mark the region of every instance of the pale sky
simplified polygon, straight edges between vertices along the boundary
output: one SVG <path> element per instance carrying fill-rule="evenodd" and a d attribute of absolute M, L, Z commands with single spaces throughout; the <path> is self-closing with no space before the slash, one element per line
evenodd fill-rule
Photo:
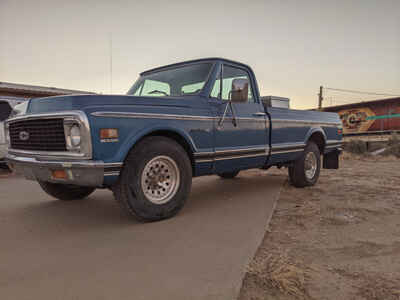
<path fill-rule="evenodd" d="M 250 64 L 257 77 L 261 94 L 289 97 L 293 108 L 311 108 L 317 106 L 317 94 L 320 85 L 345 89 L 351 89 L 400 95 L 400 0 L 272 1 L 243 0 L 239 1 L 198 1 L 184 0 L 111 1 L 5 0 L 0 0 L 0 81 L 110 93 L 110 38 L 112 34 L 112 93 L 125 93 L 137 78 L 140 72 L 158 66 L 191 59 L 206 57 L 223 57 Z"/>

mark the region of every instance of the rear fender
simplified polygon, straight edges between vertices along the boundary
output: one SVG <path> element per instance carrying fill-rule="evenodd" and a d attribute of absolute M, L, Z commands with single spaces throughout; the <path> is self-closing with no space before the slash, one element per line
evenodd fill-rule
<path fill-rule="evenodd" d="M 306 135 L 304 143 L 307 144 L 307 143 L 313 134 L 318 133 L 322 134 L 322 135 L 324 139 L 325 144 L 327 139 L 327 138 L 325 133 L 321 127 L 312 127 L 308 132 Z"/>
<path fill-rule="evenodd" d="M 312 127 L 308 132 L 306 135 L 305 141 L 304 143 L 306 144 L 312 139 L 317 135 L 319 136 L 317 141 L 317 146 L 319 147 L 321 154 L 323 154 L 326 144 L 327 138 L 325 133 L 321 127 Z M 322 137 L 322 142 L 321 140 Z"/>

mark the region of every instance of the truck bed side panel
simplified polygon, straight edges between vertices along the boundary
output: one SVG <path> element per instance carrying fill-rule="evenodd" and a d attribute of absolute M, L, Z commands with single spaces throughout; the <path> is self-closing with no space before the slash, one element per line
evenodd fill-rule
<path fill-rule="evenodd" d="M 308 111 L 269 107 L 265 108 L 271 119 L 271 155 L 268 164 L 273 165 L 282 162 L 292 161 L 296 159 L 300 156 L 306 145 L 308 140 L 313 133 L 320 132 L 323 134 L 326 144 L 340 143 L 341 138 L 338 134 L 338 128 L 341 123 L 337 114 L 327 113 L 315 111 Z"/>

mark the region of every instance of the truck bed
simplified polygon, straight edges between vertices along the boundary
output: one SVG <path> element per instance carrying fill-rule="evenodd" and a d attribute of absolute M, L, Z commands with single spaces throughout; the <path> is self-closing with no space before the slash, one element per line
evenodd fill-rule
<path fill-rule="evenodd" d="M 268 107 L 267 105 L 263 105 L 266 113 L 270 115 L 271 119 L 284 119 L 296 121 L 302 120 L 303 121 L 321 123 L 321 124 L 326 123 L 332 123 L 341 124 L 340 120 L 336 113 L 323 112 L 310 110 L 304 110 L 290 109 L 274 107 Z"/>

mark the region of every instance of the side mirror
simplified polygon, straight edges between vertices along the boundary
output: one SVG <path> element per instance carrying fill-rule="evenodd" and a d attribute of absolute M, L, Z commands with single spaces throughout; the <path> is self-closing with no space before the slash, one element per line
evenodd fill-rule
<path fill-rule="evenodd" d="M 248 100 L 248 89 L 249 83 L 248 79 L 239 78 L 232 80 L 231 98 L 232 102 L 247 102 Z"/>

